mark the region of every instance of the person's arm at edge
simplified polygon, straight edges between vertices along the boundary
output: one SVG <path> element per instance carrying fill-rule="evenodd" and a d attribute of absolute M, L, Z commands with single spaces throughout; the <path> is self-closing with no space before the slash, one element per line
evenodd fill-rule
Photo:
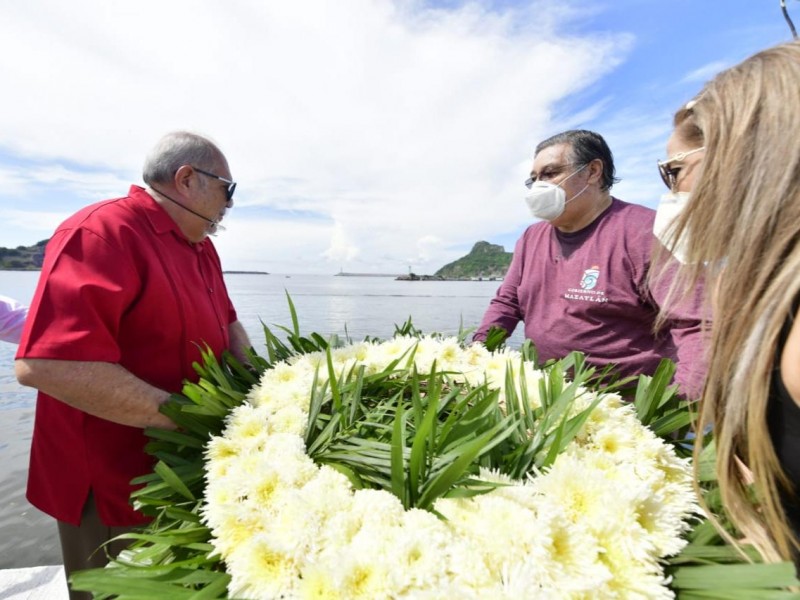
<path fill-rule="evenodd" d="M 230 351 L 237 359 L 243 363 L 248 363 L 247 359 L 246 350 L 252 347 L 252 345 L 246 332 L 241 322 L 237 320 L 238 321 L 231 322 L 228 327 L 229 331 L 229 337 Z"/>
<path fill-rule="evenodd" d="M 29 308 L 8 297 L 0 295 L 0 340 L 11 343 L 19 343 L 22 331 Z"/>
<path fill-rule="evenodd" d="M 703 323 L 703 291 L 701 282 L 693 293 L 683 298 L 678 297 L 669 310 L 669 319 L 665 325 L 676 349 L 676 370 L 674 381 L 679 387 L 681 395 L 690 400 L 695 400 L 701 397 L 706 376 L 707 362 Z M 657 280 L 651 293 L 658 309 L 667 297 L 672 274 L 666 272 L 661 280 Z"/>
<path fill-rule="evenodd" d="M 704 344 L 703 328 L 700 320 L 690 320 L 684 319 L 673 321 L 669 331 L 676 347 L 677 357 L 676 371 L 674 379 L 684 397 L 691 400 L 696 400 L 701 397 L 706 374 L 707 363 Z"/>
<path fill-rule="evenodd" d="M 502 283 L 497 290 L 496 295 L 492 298 L 479 326 L 472 338 L 475 342 L 485 341 L 488 331 L 493 325 L 505 330 L 510 337 L 522 317 L 517 291 L 522 279 L 523 251 L 524 234 L 517 243 L 509 267 Z"/>
<path fill-rule="evenodd" d="M 168 429 L 177 428 L 173 421 L 159 412 L 159 407 L 171 397 L 169 393 L 153 386 L 138 378 L 118 364 L 103 362 L 24 358 L 15 360 L 15 372 L 18 380 L 22 385 L 34 387 L 51 396 L 89 414 L 114 422 L 135 427 L 154 427 Z"/>

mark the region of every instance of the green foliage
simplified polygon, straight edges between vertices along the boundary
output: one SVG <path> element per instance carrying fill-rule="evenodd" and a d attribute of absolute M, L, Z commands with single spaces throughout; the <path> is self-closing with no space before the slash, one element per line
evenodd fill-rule
<path fill-rule="evenodd" d="M 509 336 L 508 332 L 506 330 L 495 325 L 492 325 L 487 332 L 486 337 L 483 343 L 490 352 L 492 352 L 503 347 L 506 340 Z"/>

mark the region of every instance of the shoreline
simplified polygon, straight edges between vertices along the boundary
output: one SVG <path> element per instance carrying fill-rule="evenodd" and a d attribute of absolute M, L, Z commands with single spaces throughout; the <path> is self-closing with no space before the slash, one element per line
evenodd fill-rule
<path fill-rule="evenodd" d="M 270 275 L 270 272 L 259 271 L 237 270 L 223 270 L 223 275 L 232 274 L 245 274 L 266 275 Z"/>
<path fill-rule="evenodd" d="M 446 281 L 471 282 L 502 282 L 504 278 L 502 277 L 474 277 L 454 278 L 450 278 L 427 275 L 402 275 L 395 278 L 398 281 L 439 281 L 437 282 Z"/>

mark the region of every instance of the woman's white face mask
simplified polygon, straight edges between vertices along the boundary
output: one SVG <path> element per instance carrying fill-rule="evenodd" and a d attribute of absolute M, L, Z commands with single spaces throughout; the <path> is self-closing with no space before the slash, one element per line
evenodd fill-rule
<path fill-rule="evenodd" d="M 544 220 L 551 221 L 562 215 L 565 209 L 567 203 L 572 201 L 585 191 L 588 187 L 588 183 L 584 188 L 567 201 L 566 197 L 566 193 L 561 185 L 583 169 L 588 165 L 584 165 L 576 170 L 558 184 L 541 181 L 535 181 L 531 186 L 530 190 L 526 196 L 525 200 L 533 217 Z"/>
<path fill-rule="evenodd" d="M 673 225 L 675 221 L 687 204 L 690 198 L 690 192 L 670 192 L 663 195 L 658 206 L 653 226 L 653 234 L 659 241 L 663 245 L 671 252 L 676 259 L 682 263 L 686 264 L 685 241 L 685 233 L 681 243 L 676 245 L 673 240 L 674 234 L 673 229 Z"/>

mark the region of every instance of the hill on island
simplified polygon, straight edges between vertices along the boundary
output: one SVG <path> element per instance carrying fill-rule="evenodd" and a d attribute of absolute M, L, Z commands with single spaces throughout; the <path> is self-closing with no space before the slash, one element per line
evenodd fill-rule
<path fill-rule="evenodd" d="M 19 246 L 16 248 L 10 248 L 0 247 L 0 270 L 40 270 L 43 262 L 45 246 L 49 240 L 43 240 L 32 246 Z"/>
<path fill-rule="evenodd" d="M 469 254 L 455 261 L 444 266 L 435 273 L 433 277 L 445 279 L 499 279 L 504 277 L 512 258 L 513 253 L 505 251 L 503 246 L 492 244 L 485 241 L 479 241 L 473 247 Z"/>

